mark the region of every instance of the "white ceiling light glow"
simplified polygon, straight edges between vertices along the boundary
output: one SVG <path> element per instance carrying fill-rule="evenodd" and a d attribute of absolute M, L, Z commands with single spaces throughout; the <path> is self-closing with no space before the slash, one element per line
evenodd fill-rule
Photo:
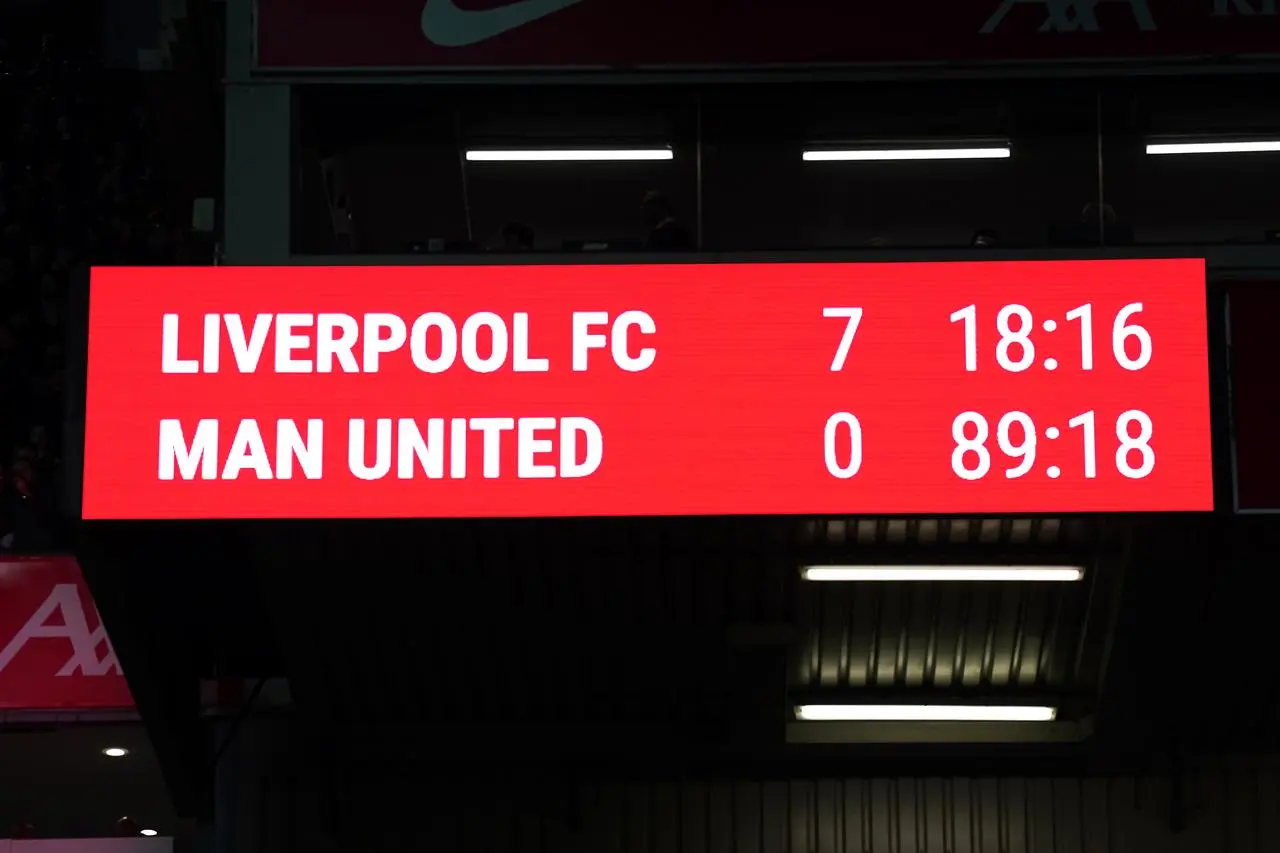
<path fill-rule="evenodd" d="M 955 705 L 844 705 L 808 704 L 795 707 L 795 715 L 799 720 L 818 722 L 1048 722 L 1056 719 L 1058 709 L 1046 706 L 977 706 Z"/>
<path fill-rule="evenodd" d="M 1148 143 L 1145 150 L 1148 155 L 1178 155 L 1280 152 L 1280 139 L 1269 141 L 1226 141 Z"/>
<path fill-rule="evenodd" d="M 668 146 L 658 148 L 608 149 L 604 148 L 504 150 L 500 149 L 471 149 L 466 151 L 466 159 L 470 162 L 607 162 L 630 161 L 668 161 L 674 159 L 674 153 Z"/>
<path fill-rule="evenodd" d="M 801 568 L 801 575 L 804 580 L 815 582 L 1074 582 L 1083 579 L 1084 569 L 1078 566 L 992 565 L 987 566 L 931 565 L 815 565 Z"/>
<path fill-rule="evenodd" d="M 147 837 L 154 837 L 158 835 L 158 831 L 153 829 L 141 829 L 140 834 Z"/>
<path fill-rule="evenodd" d="M 113 758 L 117 758 L 126 756 L 130 753 L 127 749 L 120 747 L 109 747 L 102 750 L 103 755 Z"/>
<path fill-rule="evenodd" d="M 1011 148 L 1008 144 L 995 145 L 948 147 L 906 147 L 826 149 L 806 149 L 803 153 L 803 159 L 808 162 L 893 161 L 965 160 L 984 159 L 1006 159 L 1011 157 Z"/>

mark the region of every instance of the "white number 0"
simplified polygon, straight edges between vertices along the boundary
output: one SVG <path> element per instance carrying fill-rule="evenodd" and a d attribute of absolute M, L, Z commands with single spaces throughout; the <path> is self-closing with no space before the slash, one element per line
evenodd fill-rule
<path fill-rule="evenodd" d="M 843 369 L 863 314 L 863 309 L 859 307 L 824 307 L 823 312 L 824 318 L 844 318 L 847 322 L 842 336 L 830 368 L 831 372 L 837 372 Z"/>
<path fill-rule="evenodd" d="M 850 479 L 859 472 L 863 459 L 863 438 L 861 425 L 857 417 L 847 412 L 837 412 L 828 419 L 824 429 L 824 456 L 827 469 L 832 476 L 838 479 Z M 837 436 L 841 426 L 847 427 L 850 435 L 850 447 L 845 465 L 841 463 L 837 449 Z"/>

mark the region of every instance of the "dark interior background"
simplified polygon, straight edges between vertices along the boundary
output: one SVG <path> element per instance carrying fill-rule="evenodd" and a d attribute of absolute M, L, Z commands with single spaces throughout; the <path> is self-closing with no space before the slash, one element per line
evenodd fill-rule
<path fill-rule="evenodd" d="M 537 250 L 560 250 L 564 240 L 638 241 L 644 237 L 638 202 L 651 189 L 666 194 L 706 251 L 812 249 L 889 245 L 900 248 L 966 246 L 979 228 L 995 229 L 1005 247 L 1052 245 L 1054 229 L 1079 223 L 1089 203 L 1108 204 L 1138 244 L 1261 242 L 1279 224 L 1280 154 L 1151 157 L 1143 149 L 1150 137 L 1280 137 L 1280 104 L 1266 77 L 1223 77 L 1201 79 L 974 81 L 962 87 L 932 83 L 850 83 L 801 86 L 615 87 L 302 87 L 295 102 L 299 131 L 295 160 L 294 251 L 303 254 L 404 252 L 432 238 L 465 248 L 494 249 L 504 223 L 518 221 L 534 228 Z M 800 157 L 805 144 L 877 141 L 949 142 L 994 138 L 1012 141 L 1011 159 L 930 162 L 806 163 Z M 466 147 L 590 146 L 673 146 L 675 160 L 631 163 L 465 163 Z M 336 234 L 331 203 L 348 214 L 349 234 Z"/>

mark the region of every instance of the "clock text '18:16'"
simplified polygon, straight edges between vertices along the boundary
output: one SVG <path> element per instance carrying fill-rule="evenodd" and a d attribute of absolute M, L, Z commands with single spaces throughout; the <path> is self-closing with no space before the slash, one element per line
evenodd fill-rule
<path fill-rule="evenodd" d="M 1000 337 L 995 349 L 995 361 L 1004 371 L 1018 373 L 1030 369 L 1036 362 L 1036 346 L 1032 339 L 1036 324 L 1032 312 L 1023 304 L 1007 304 L 998 311 L 994 325 Z M 1111 350 L 1117 364 L 1127 371 L 1138 371 L 1150 364 L 1153 354 L 1153 342 L 1148 329 L 1131 320 L 1144 309 L 1142 301 L 1124 305 L 1112 321 Z M 1065 321 L 1079 324 L 1080 340 L 1080 370 L 1091 371 L 1094 367 L 1093 304 L 1086 303 L 1064 313 Z M 971 304 L 951 313 L 950 322 L 964 324 L 964 346 L 965 368 L 967 372 L 976 372 L 978 368 L 979 331 L 977 305 Z M 1058 320 L 1049 317 L 1041 324 L 1046 332 L 1056 331 Z"/>

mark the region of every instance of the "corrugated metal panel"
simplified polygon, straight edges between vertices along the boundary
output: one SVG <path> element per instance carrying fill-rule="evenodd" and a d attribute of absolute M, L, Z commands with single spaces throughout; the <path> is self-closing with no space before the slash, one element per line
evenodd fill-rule
<path fill-rule="evenodd" d="M 234 849 L 249 853 L 288 849 L 445 850 L 455 853 L 547 853 L 552 850 L 603 853 L 1126 853 L 1139 850 L 1166 853 L 1273 853 L 1280 848 L 1280 776 L 1269 770 L 1235 770 L 1188 775 L 1185 785 L 1185 816 L 1170 813 L 1178 799 L 1168 778 L 915 778 L 600 784 L 531 775 L 527 769 L 516 778 L 499 772 L 486 779 L 424 778 L 416 774 L 352 774 L 323 794 L 297 778 L 260 778 L 242 789 L 244 819 Z"/>
<path fill-rule="evenodd" d="M 1017 548 L 1087 549 L 1096 544 L 1101 526 L 1096 520 L 1085 518 L 989 518 L 981 519 L 959 518 L 921 518 L 917 519 L 873 518 L 841 518 L 803 522 L 804 539 L 827 543 L 887 546 L 1009 546 Z"/>
<path fill-rule="evenodd" d="M 913 584 L 809 584 L 802 586 L 802 604 L 807 631 L 806 641 L 799 647 L 792 685 L 810 688 L 962 688 L 971 690 L 1068 686 L 1073 674 L 1072 664 L 1086 606 L 1087 587 L 1081 583 L 967 584 Z"/>
<path fill-rule="evenodd" d="M 1016 694 L 1041 698 L 1069 694 L 1075 697 L 1074 713 L 1088 712 L 1079 700 L 1096 695 L 1106 656 L 1106 639 L 1122 576 L 1125 526 L 1091 519 L 900 519 L 825 521 L 817 531 L 841 562 L 1064 562 L 1087 568 L 1083 583 L 930 584 L 926 583 L 802 583 L 797 586 L 800 639 L 792 648 L 789 683 L 793 698 L 835 701 L 856 695 L 865 702 L 874 690 L 883 697 L 919 691 L 942 691 L 954 698 Z"/>
<path fill-rule="evenodd" d="M 332 721 L 603 722 L 703 720 L 740 716 L 784 719 L 787 685 L 819 688 L 868 686 L 1018 688 L 1071 686 L 1071 667 L 1087 608 L 1087 589 L 954 592 L 927 586 L 906 592 L 887 587 L 866 595 L 798 581 L 798 569 L 805 562 L 843 557 L 942 560 L 1066 557 L 1092 565 L 1104 526 L 1090 519 L 772 519 L 662 519 L 490 525 L 423 525 L 404 561 L 386 570 L 362 572 L 359 545 L 338 538 L 289 543 L 288 559 L 317 567 L 339 583 L 305 591 L 264 569 L 263 576 L 289 657 L 289 673 L 300 708 Z M 743 664 L 745 636 L 778 650 L 777 666 L 762 658 Z M 794 673 L 788 678 L 786 647 L 790 646 Z"/>

